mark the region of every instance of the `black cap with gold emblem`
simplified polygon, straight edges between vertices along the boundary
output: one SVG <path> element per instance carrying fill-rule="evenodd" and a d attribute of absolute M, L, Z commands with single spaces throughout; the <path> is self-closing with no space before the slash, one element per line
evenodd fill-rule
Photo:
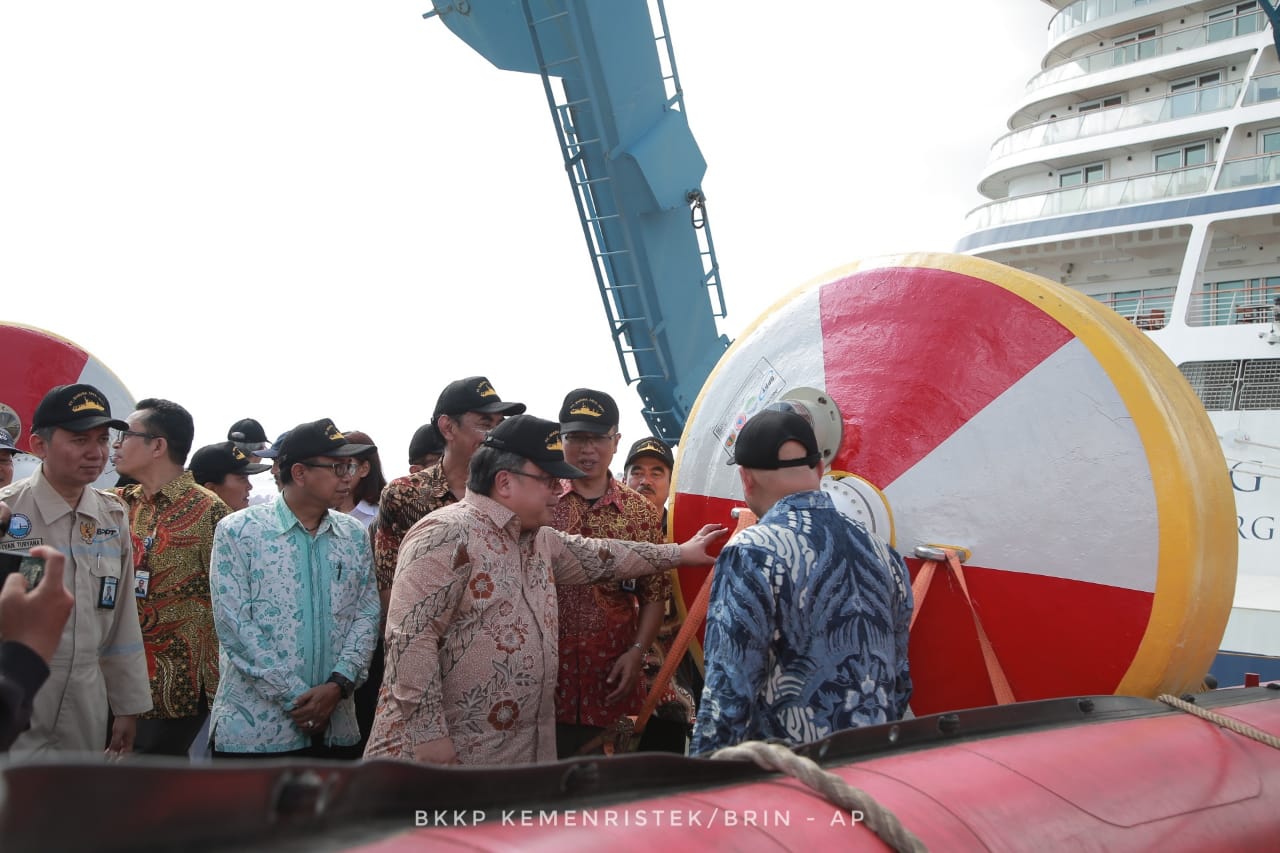
<path fill-rule="evenodd" d="M 519 415 L 503 421 L 487 433 L 483 442 L 484 446 L 513 453 L 532 461 L 547 473 L 562 479 L 578 479 L 586 476 L 585 472 L 564 461 L 559 424 L 530 415 Z"/>
<path fill-rule="evenodd" d="M 320 456 L 341 457 L 353 456 L 375 448 L 373 445 L 350 443 L 329 418 L 324 418 L 313 422 L 300 424 L 292 429 L 276 448 L 281 465 L 291 464 L 307 459 Z"/>
<path fill-rule="evenodd" d="M 48 391 L 35 410 L 32 421 L 32 431 L 54 426 L 75 432 L 81 432 L 105 425 L 113 429 L 126 430 L 130 427 L 125 421 L 111 418 L 110 404 L 100 390 L 89 384 L 59 385 Z"/>
<path fill-rule="evenodd" d="M 432 418 L 433 424 L 440 415 L 459 415 L 469 412 L 478 412 L 488 414 L 517 415 L 525 412 L 526 406 L 522 403 L 502 401 L 488 379 L 482 376 L 472 376 L 449 383 L 439 396 Z"/>
<path fill-rule="evenodd" d="M 566 395 L 559 414 L 560 428 L 563 433 L 584 432 L 606 434 L 619 424 L 619 412 L 616 402 L 609 394 L 586 388 L 578 388 Z"/>
<path fill-rule="evenodd" d="M 661 461 L 670 469 L 674 468 L 674 456 L 671 447 L 659 438 L 650 436 L 639 440 L 632 445 L 627 456 L 624 469 L 629 468 L 636 459 L 643 456 L 653 457 Z"/>
<path fill-rule="evenodd" d="M 251 462 L 248 456 L 236 446 L 234 442 L 228 441 L 205 446 L 199 449 L 193 454 L 188 469 L 197 483 L 202 484 L 209 482 L 220 483 L 229 474 L 239 474 L 250 475 L 269 470 L 271 465 Z"/>

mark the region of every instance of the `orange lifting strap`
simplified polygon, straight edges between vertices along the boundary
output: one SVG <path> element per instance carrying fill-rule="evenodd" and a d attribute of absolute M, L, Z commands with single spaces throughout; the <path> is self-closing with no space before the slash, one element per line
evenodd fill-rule
<path fill-rule="evenodd" d="M 707 613 L 714 571 L 714 567 L 708 574 L 669 651 L 635 722 L 634 731 L 636 735 L 642 733 L 684 655 L 693 636 L 701 626 Z M 746 507 L 739 507 L 736 526 L 733 535 L 755 523 L 759 519 Z"/>
<path fill-rule="evenodd" d="M 963 569 L 955 549 L 943 548 L 947 563 L 958 582 L 970 609 L 990 682 L 998 705 L 1010 704 L 1016 701 L 1015 697 L 984 628 L 968 589 Z M 936 569 L 942 561 L 925 560 L 912 586 L 914 607 L 909 625 L 912 629 L 922 609 Z"/>

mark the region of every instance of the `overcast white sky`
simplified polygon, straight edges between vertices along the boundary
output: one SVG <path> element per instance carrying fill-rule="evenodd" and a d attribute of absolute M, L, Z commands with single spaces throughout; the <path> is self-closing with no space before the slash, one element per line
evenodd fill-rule
<path fill-rule="evenodd" d="M 636 392 L 623 384 L 538 78 L 494 69 L 435 20 L 421 19 L 429 0 L 223 2 L 60 0 L 0 4 L 0 282 L 6 295 L 0 318 L 51 330 L 82 345 L 116 372 L 135 395 L 174 398 L 196 415 L 198 445 L 223 439 L 232 420 L 256 416 L 272 435 L 302 420 L 326 417 L 374 436 L 390 474 L 407 471 L 405 448 L 445 382 L 471 374 L 487 374 L 503 398 L 525 401 L 533 414 L 554 419 L 563 393 L 583 384 L 612 392 L 623 408 L 624 445 L 645 433 Z M 961 235 L 979 171 L 1043 50 L 1051 7 L 1035 0 L 893 3 L 822 0 L 801 4 L 667 0 L 667 11 L 691 125 L 709 166 L 704 186 L 730 314 L 722 329 L 732 337 L 784 292 L 823 271 L 863 257 L 899 251 L 948 251 Z"/>

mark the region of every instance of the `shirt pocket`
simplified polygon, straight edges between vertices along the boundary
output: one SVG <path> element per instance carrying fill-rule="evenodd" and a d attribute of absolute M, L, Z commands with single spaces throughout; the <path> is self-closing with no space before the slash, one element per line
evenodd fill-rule
<path fill-rule="evenodd" d="M 334 614 L 346 618 L 354 617 L 361 586 L 361 572 L 363 568 L 359 560 L 345 549 L 333 552 L 332 578 L 330 593 L 331 604 Z"/>

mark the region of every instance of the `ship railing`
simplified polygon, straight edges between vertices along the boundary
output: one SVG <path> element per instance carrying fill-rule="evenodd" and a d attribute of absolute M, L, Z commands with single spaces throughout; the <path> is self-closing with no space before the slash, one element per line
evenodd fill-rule
<path fill-rule="evenodd" d="M 1248 282 L 1257 286 L 1229 290 L 1207 289 L 1193 293 L 1188 306 L 1187 321 L 1188 326 L 1216 326 L 1267 323 L 1272 322 L 1279 307 L 1275 301 L 1280 298 L 1280 285 L 1265 286 L 1261 283 L 1266 279 L 1255 279 Z"/>
<path fill-rule="evenodd" d="M 1047 192 L 991 201 L 970 211 L 965 222 L 972 232 L 1012 222 L 1070 214 L 1152 201 L 1203 192 L 1208 188 L 1214 166 L 1207 164 L 1175 170 L 1163 171 L 1057 189 Z"/>
<path fill-rule="evenodd" d="M 1223 166 L 1216 188 L 1220 190 L 1228 190 L 1243 187 L 1280 181 L 1280 153 L 1269 153 L 1250 157 L 1226 161 Z"/>
<path fill-rule="evenodd" d="M 1099 109 L 1080 114 L 1045 120 L 1005 134 L 993 144 L 990 157 L 991 161 L 1020 151 L 1126 129 L 1140 127 L 1232 108 L 1240 94 L 1240 80 L 1134 102 L 1121 106 Z"/>
<path fill-rule="evenodd" d="M 1026 91 L 1030 92 L 1042 86 L 1082 76 L 1139 61 L 1153 58 L 1256 32 L 1262 29 L 1265 22 L 1262 11 L 1255 11 L 1148 38 L 1138 39 L 1083 55 L 1043 70 L 1031 78 L 1026 85 Z"/>
<path fill-rule="evenodd" d="M 1168 324 L 1172 308 L 1173 298 L 1172 294 L 1150 297 L 1141 295 L 1111 294 L 1101 294 L 1092 298 L 1107 306 L 1140 329 L 1150 331 L 1165 328 Z"/>
<path fill-rule="evenodd" d="M 1248 84 L 1242 104 L 1247 105 L 1280 99 L 1280 73 L 1274 73 L 1253 78 Z"/>
<path fill-rule="evenodd" d="M 1135 8 L 1147 6 L 1150 0 L 1080 0 L 1060 10 L 1049 23 L 1050 42 L 1054 42 L 1073 29 L 1113 15 L 1130 11 Z"/>

